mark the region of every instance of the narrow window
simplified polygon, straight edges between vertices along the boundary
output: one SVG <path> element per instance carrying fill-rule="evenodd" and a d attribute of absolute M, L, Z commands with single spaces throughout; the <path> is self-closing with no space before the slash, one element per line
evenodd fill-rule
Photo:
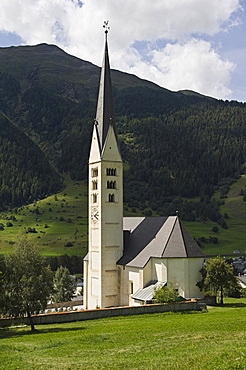
<path fill-rule="evenodd" d="M 97 203 L 97 194 L 93 194 L 93 203 Z"/>
<path fill-rule="evenodd" d="M 111 202 L 115 202 L 115 198 L 114 194 L 109 194 L 108 201 Z"/>
<path fill-rule="evenodd" d="M 97 181 L 92 181 L 92 188 L 93 190 L 97 190 L 98 189 L 98 185 Z"/>
<path fill-rule="evenodd" d="M 97 177 L 98 175 L 98 168 L 96 167 L 97 168 L 92 168 L 92 177 Z"/>
<path fill-rule="evenodd" d="M 116 168 L 107 168 L 106 171 L 106 175 L 109 176 L 116 176 Z"/>
<path fill-rule="evenodd" d="M 133 294 L 133 282 L 131 280 L 130 285 L 130 294 Z"/>
<path fill-rule="evenodd" d="M 107 188 L 110 189 L 116 189 L 116 181 L 109 181 L 108 179 L 107 184 Z"/>

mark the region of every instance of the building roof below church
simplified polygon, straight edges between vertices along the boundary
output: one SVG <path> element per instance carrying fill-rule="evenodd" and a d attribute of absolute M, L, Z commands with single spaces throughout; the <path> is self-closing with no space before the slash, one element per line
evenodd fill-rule
<path fill-rule="evenodd" d="M 123 222 L 124 234 L 124 254 L 116 264 L 142 268 L 146 265 L 150 258 L 202 258 L 204 255 L 200 248 L 176 215 L 167 217 L 125 217 Z"/>
<path fill-rule="evenodd" d="M 156 281 L 151 281 L 148 285 L 143 288 L 141 288 L 134 293 L 131 297 L 136 300 L 142 301 L 144 302 L 151 301 L 155 292 L 155 289 L 157 289 L 166 285 L 168 283 L 164 282 L 159 282 L 155 280 Z"/>

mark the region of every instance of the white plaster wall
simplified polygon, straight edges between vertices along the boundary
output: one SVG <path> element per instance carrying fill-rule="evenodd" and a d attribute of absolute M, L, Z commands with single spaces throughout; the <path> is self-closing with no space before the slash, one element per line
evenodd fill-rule
<path fill-rule="evenodd" d="M 153 281 L 152 274 L 152 259 L 150 259 L 143 269 L 143 287 L 147 285 L 152 279 Z"/>
<path fill-rule="evenodd" d="M 119 273 L 116 263 L 123 254 L 123 194 L 122 163 L 114 161 L 107 162 L 103 160 L 101 174 L 102 178 L 101 187 L 102 200 L 100 214 L 101 212 L 101 255 L 102 271 L 101 275 L 102 283 L 101 289 L 102 289 L 101 297 L 102 297 L 101 307 L 106 307 L 120 305 Z M 116 176 L 107 176 L 107 168 L 116 168 Z M 107 181 L 116 181 L 116 189 L 107 189 Z M 108 194 L 115 194 L 115 202 L 108 202 Z"/>
<path fill-rule="evenodd" d="M 97 251 L 91 251 L 90 255 L 91 261 L 91 269 L 95 271 L 99 271 L 100 267 L 100 257 L 99 250 Z"/>
<path fill-rule="evenodd" d="M 167 279 L 168 283 L 172 283 L 173 287 L 178 289 L 180 295 L 186 298 L 198 298 L 203 296 L 198 287 L 196 287 L 196 283 L 200 280 L 200 275 L 199 270 L 201 269 L 203 262 L 203 258 L 172 258 L 166 259 L 167 271 Z"/>
<path fill-rule="evenodd" d="M 100 235 L 98 226 L 93 225 L 93 229 L 90 230 L 90 245 L 95 248 L 98 248 L 100 240 Z"/>
<path fill-rule="evenodd" d="M 201 298 L 204 296 L 200 289 L 196 286 L 197 282 L 201 280 L 201 275 L 200 271 L 204 263 L 204 258 L 189 258 L 188 272 L 189 285 L 190 289 L 189 294 L 186 298 Z"/>
<path fill-rule="evenodd" d="M 167 280 L 167 270 L 166 261 L 165 259 L 155 258 L 151 258 L 151 279 L 149 280 L 156 280 L 162 282 L 166 282 Z"/>
<path fill-rule="evenodd" d="M 131 267 L 127 267 L 129 276 L 129 305 L 134 305 L 134 300 L 131 298 L 130 293 L 130 282 L 133 282 L 133 293 L 134 293 L 139 289 L 143 287 L 143 271 L 137 268 Z"/>
<path fill-rule="evenodd" d="M 184 297 L 185 297 L 185 288 L 186 284 L 185 279 L 185 268 L 184 263 L 185 265 L 185 259 L 183 258 L 169 258 L 171 259 L 166 259 L 165 263 L 167 267 L 167 280 L 168 284 L 172 284 L 173 288 L 178 289 L 179 294 Z"/>
<path fill-rule="evenodd" d="M 83 273 L 84 279 L 83 296 L 83 305 L 85 309 L 88 307 L 88 261 L 84 260 L 83 263 Z"/>
<path fill-rule="evenodd" d="M 118 266 L 119 275 L 119 279 L 118 281 L 119 285 L 120 297 L 120 304 L 121 306 L 125 306 L 129 305 L 129 296 L 130 292 L 129 279 L 129 273 L 128 269 L 124 266 Z"/>
<path fill-rule="evenodd" d="M 93 132 L 89 169 L 89 248 L 90 262 L 88 272 L 88 308 L 94 308 L 97 304 L 100 308 L 104 307 L 120 305 L 119 270 L 116 263 L 123 254 L 123 174 L 121 157 L 119 153 L 114 131 L 110 127 L 103 154 L 101 158 L 98 149 L 98 145 L 95 130 Z M 91 218 L 91 210 L 97 208 L 99 216 L 98 222 L 95 224 Z M 107 181 L 115 181 L 116 185 L 115 189 L 107 189 Z M 116 175 L 107 175 L 107 168 L 116 169 Z M 98 168 L 98 177 L 92 177 L 92 168 Z M 109 194 L 115 194 L 115 202 L 109 202 Z M 93 189 L 92 182 L 97 180 L 97 189 Z M 93 194 L 97 194 L 97 201 L 93 202 Z M 98 279 L 98 283 L 95 283 L 96 279 Z"/>

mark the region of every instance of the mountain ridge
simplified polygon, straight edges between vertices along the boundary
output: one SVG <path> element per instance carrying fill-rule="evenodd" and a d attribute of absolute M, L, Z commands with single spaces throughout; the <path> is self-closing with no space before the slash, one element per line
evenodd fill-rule
<path fill-rule="evenodd" d="M 225 177 L 229 183 L 245 170 L 245 145 L 246 141 L 245 124 L 245 104 L 219 100 L 186 90 L 173 92 L 133 75 L 112 69 L 112 80 L 117 126 L 125 162 L 125 200 L 130 205 L 135 200 L 163 212 L 164 205 L 169 203 L 174 196 L 211 196 Z M 95 116 L 100 71 L 99 67 L 68 54 L 55 45 L 41 44 L 34 46 L 24 46 L 5 48 L 0 48 L 0 109 L 23 131 L 38 145 L 53 167 L 61 173 L 69 174 L 73 180 L 87 179 L 87 164 L 92 127 Z"/>

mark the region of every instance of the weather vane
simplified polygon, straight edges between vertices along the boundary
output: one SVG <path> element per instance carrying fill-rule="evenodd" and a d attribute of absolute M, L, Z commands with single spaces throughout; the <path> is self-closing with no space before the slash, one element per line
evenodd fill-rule
<path fill-rule="evenodd" d="M 109 23 L 108 19 L 107 21 L 104 21 L 103 28 L 105 28 L 105 33 L 107 34 L 110 29 Z"/>

